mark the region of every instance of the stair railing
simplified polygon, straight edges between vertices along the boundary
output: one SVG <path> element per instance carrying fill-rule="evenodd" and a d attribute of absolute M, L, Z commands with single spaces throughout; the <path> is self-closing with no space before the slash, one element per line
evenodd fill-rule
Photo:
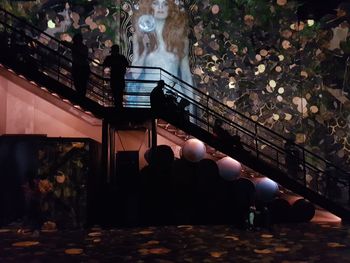
<path fill-rule="evenodd" d="M 221 119 L 225 128 L 234 135 L 238 135 L 241 139 L 242 143 L 247 150 L 258 159 L 262 160 L 292 176 L 287 164 L 288 152 L 285 148 L 287 139 L 255 121 L 195 88 L 161 68 L 153 67 L 130 67 L 126 76 L 127 87 L 125 107 L 150 108 L 149 96 L 157 81 L 164 80 L 166 84 L 166 90 L 175 95 L 177 101 L 184 99 L 188 101 L 190 105 L 188 111 L 190 123 L 199 127 L 214 136 L 213 127 L 216 119 Z M 26 57 L 35 62 L 38 70 L 65 85 L 73 89 L 73 83 L 71 73 L 71 54 L 69 46 L 63 42 L 56 39 L 19 18 L 0 8 L 0 19 L 1 47 L 13 47 L 13 42 L 19 43 L 23 40 L 22 51 Z M 348 204 L 350 192 L 349 187 L 349 173 L 332 164 L 323 158 L 296 144 L 291 143 L 298 153 L 295 180 L 304 186 L 339 203 Z M 113 103 L 109 85 L 109 78 L 100 62 L 95 60 L 90 60 L 91 73 L 88 86 L 87 97 L 106 107 L 112 107 Z M 340 197 L 329 192 L 331 187 L 341 192 Z M 135 79 L 132 75 L 141 75 Z"/>

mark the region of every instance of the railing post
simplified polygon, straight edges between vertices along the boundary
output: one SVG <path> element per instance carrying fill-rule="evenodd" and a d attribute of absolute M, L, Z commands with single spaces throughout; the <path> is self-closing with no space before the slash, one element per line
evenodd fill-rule
<path fill-rule="evenodd" d="M 207 127 L 209 133 L 210 131 L 209 116 L 209 100 L 210 98 L 207 94 L 207 103 L 206 107 L 207 115 Z"/>
<path fill-rule="evenodd" d="M 57 49 L 58 55 L 58 63 L 57 67 L 58 65 L 57 72 L 57 80 L 59 83 L 60 76 L 59 72 L 60 74 L 61 60 L 60 52 L 61 48 L 61 43 L 58 43 L 58 51 Z"/>
<path fill-rule="evenodd" d="M 254 124 L 255 134 L 255 142 L 256 156 L 258 160 L 259 157 L 259 152 L 258 143 L 257 134 L 258 132 L 257 123 Z"/>
<path fill-rule="evenodd" d="M 157 119 L 153 118 L 152 119 L 152 133 L 151 137 L 152 141 L 151 146 L 153 148 L 157 146 Z"/>
<path fill-rule="evenodd" d="M 348 205 L 350 205 L 350 173 L 348 172 L 347 171 L 348 185 Z"/>
<path fill-rule="evenodd" d="M 102 123 L 102 148 L 101 152 L 102 174 L 104 183 L 110 183 L 110 156 L 109 137 L 109 123 L 105 120 L 103 120 Z"/>
<path fill-rule="evenodd" d="M 305 150 L 306 149 L 302 148 L 302 155 L 303 161 L 302 159 L 303 171 L 303 181 L 305 186 L 307 185 L 306 176 L 306 167 L 305 163 L 306 165 L 305 158 Z"/>

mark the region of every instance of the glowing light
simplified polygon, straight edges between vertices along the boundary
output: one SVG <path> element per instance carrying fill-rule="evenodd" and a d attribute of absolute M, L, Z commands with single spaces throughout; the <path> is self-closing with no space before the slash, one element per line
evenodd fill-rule
<path fill-rule="evenodd" d="M 259 73 L 263 73 L 265 71 L 266 67 L 264 64 L 260 64 L 258 67 L 258 69 Z"/>
<path fill-rule="evenodd" d="M 52 29 L 56 27 L 54 26 L 56 26 L 54 22 L 50 19 L 51 20 L 48 20 L 47 24 L 48 28 Z"/>
<path fill-rule="evenodd" d="M 199 46 L 199 43 L 197 42 L 195 43 L 194 44 L 195 47 Z"/>
<path fill-rule="evenodd" d="M 294 103 L 297 107 L 297 110 L 301 113 L 306 114 L 307 112 L 307 107 L 306 109 L 307 101 L 305 98 L 295 97 L 294 97 L 292 101 L 293 101 L 293 105 Z"/>
<path fill-rule="evenodd" d="M 234 101 L 227 101 L 226 104 L 228 107 L 233 108 L 234 108 L 235 104 Z"/>
<path fill-rule="evenodd" d="M 274 119 L 272 120 L 278 121 L 280 117 L 278 114 L 273 114 L 272 118 Z"/>
<path fill-rule="evenodd" d="M 277 84 L 275 80 L 270 80 L 269 82 L 269 86 L 273 88 L 274 88 L 278 85 Z"/>
<path fill-rule="evenodd" d="M 218 5 L 214 4 L 216 5 L 213 5 L 212 10 L 211 10 L 214 15 L 219 13 L 220 9 Z"/>
<path fill-rule="evenodd" d="M 279 55 L 278 57 L 280 61 L 282 61 L 286 58 L 282 55 Z"/>
<path fill-rule="evenodd" d="M 235 73 L 238 74 L 242 73 L 244 71 L 240 68 L 236 68 Z"/>
<path fill-rule="evenodd" d="M 310 26 L 310 27 L 314 25 L 315 23 L 316 22 L 312 19 L 308 19 L 307 22 L 308 26 Z"/>
<path fill-rule="evenodd" d="M 266 85 L 266 89 L 269 93 L 273 93 L 274 92 L 274 88 L 268 85 Z"/>
<path fill-rule="evenodd" d="M 233 89 L 236 88 L 235 83 L 233 82 L 229 82 L 229 89 Z"/>
<path fill-rule="evenodd" d="M 297 105 L 298 104 L 300 103 L 301 99 L 300 97 L 294 97 L 292 100 L 293 104 Z"/>
<path fill-rule="evenodd" d="M 308 73 L 305 71 L 301 71 L 300 75 L 303 77 L 307 78 L 308 77 Z"/>
<path fill-rule="evenodd" d="M 258 116 L 256 115 L 252 115 L 251 118 L 253 121 L 258 121 Z"/>
<path fill-rule="evenodd" d="M 102 24 L 101 23 L 98 27 L 100 32 L 104 33 L 106 30 L 106 26 Z"/>
<path fill-rule="evenodd" d="M 291 48 L 291 44 L 290 41 L 286 40 L 284 40 L 283 39 L 282 44 L 283 49 L 287 49 Z"/>
<path fill-rule="evenodd" d="M 312 113 L 317 113 L 319 110 L 317 106 L 312 106 L 311 105 L 310 110 Z"/>
<path fill-rule="evenodd" d="M 280 87 L 278 90 L 279 95 L 280 94 L 283 94 L 285 91 L 283 87 Z"/>
<path fill-rule="evenodd" d="M 212 66 L 211 69 L 211 71 L 215 72 L 217 69 L 217 67 L 216 66 Z"/>
<path fill-rule="evenodd" d="M 259 52 L 261 56 L 265 57 L 266 56 L 268 55 L 268 51 L 264 49 L 261 49 L 263 50 L 259 50 L 261 51 Z"/>
<path fill-rule="evenodd" d="M 212 34 L 211 37 L 213 39 L 215 39 L 216 35 L 215 37 L 215 34 Z"/>
<path fill-rule="evenodd" d="M 275 69 L 276 73 L 277 71 L 278 73 L 282 71 L 282 67 L 281 66 L 277 66 Z"/>
<path fill-rule="evenodd" d="M 212 60 L 216 62 L 218 59 L 218 57 L 214 55 L 210 58 L 212 58 Z"/>
<path fill-rule="evenodd" d="M 292 115 L 288 113 L 285 113 L 285 118 L 284 119 L 288 121 L 290 121 L 292 119 Z"/>
<path fill-rule="evenodd" d="M 277 0 L 277 5 L 282 6 L 286 5 L 287 1 L 288 0 Z"/>
<path fill-rule="evenodd" d="M 255 57 L 257 61 L 261 61 L 262 59 L 261 55 L 257 54 Z"/>
<path fill-rule="evenodd" d="M 99 59 L 94 59 L 92 63 L 93 66 L 98 66 L 100 63 Z"/>

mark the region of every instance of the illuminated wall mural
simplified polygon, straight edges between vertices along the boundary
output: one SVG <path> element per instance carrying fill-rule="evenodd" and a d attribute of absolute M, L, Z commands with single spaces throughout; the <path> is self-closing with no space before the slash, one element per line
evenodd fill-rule
<path fill-rule="evenodd" d="M 107 55 L 112 44 L 120 42 L 123 52 L 134 65 L 156 65 L 150 57 L 141 63 L 139 59 L 147 48 L 153 51 L 155 46 L 160 44 L 154 39 L 156 35 L 145 32 L 152 29 L 152 17 L 143 17 L 144 33 L 135 28 L 135 18 L 154 13 L 154 5 L 167 3 L 169 13 L 178 17 L 173 22 L 180 31 L 170 31 L 171 35 L 162 35 L 166 52 L 165 58 L 172 59 L 179 65 L 185 57 L 184 67 L 177 69 L 169 69 L 198 88 L 257 121 L 286 136 L 294 138 L 300 144 L 340 165 L 348 166 L 350 162 L 350 126 L 349 62 L 348 57 L 350 53 L 349 24 L 337 19 L 335 11 L 330 10 L 336 23 L 327 23 L 326 19 L 318 21 L 309 20 L 299 21 L 296 12 L 298 6 L 295 1 L 281 0 L 205 0 L 201 1 L 157 0 L 144 0 L 136 1 L 126 0 L 76 1 L 40 0 L 33 2 L 16 2 L 2 1 L 1 5 L 11 12 L 25 17 L 40 28 L 62 40 L 70 41 L 75 32 L 81 31 L 90 49 L 91 56 L 100 61 Z M 190 69 L 192 77 L 186 71 L 186 66 Z M 166 67 L 164 63 L 157 65 Z"/>

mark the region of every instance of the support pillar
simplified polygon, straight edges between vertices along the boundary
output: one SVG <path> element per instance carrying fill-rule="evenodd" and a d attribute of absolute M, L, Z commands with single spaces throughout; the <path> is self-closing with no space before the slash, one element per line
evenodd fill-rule
<path fill-rule="evenodd" d="M 151 137 L 152 141 L 151 143 L 151 147 L 156 147 L 157 145 L 157 119 L 153 118 L 152 121 L 152 132 Z"/>
<path fill-rule="evenodd" d="M 103 120 L 102 125 L 102 162 L 101 160 L 102 165 L 102 169 L 103 181 L 109 184 L 113 181 L 112 180 L 115 170 L 115 138 L 114 133 L 115 135 L 115 130 L 107 121 Z"/>

